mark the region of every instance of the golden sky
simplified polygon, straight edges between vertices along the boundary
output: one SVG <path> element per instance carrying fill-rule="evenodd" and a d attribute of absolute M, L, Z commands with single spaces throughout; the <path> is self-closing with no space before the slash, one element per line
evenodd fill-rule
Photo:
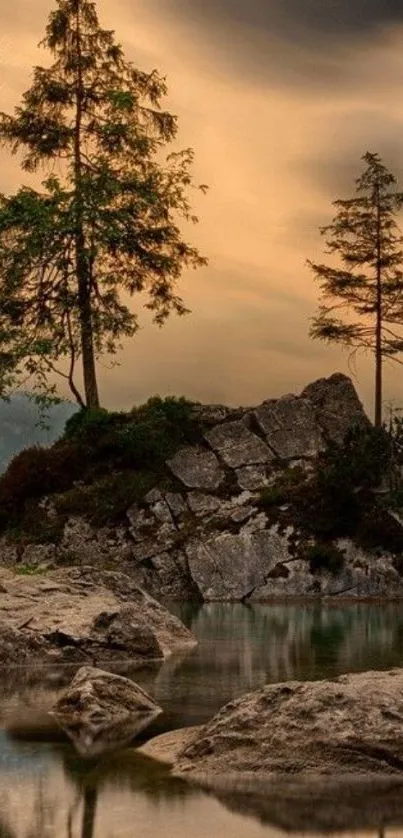
<path fill-rule="evenodd" d="M 339 369 L 349 373 L 347 353 L 309 340 L 309 319 L 315 312 L 317 290 L 305 263 L 306 258 L 321 258 L 323 245 L 317 229 L 331 220 L 333 199 L 350 196 L 361 167 L 360 158 L 367 150 L 378 152 L 403 183 L 403 9 L 399 0 L 285 0 L 97 0 L 101 25 L 115 29 L 128 57 L 142 69 L 156 68 L 168 77 L 169 95 L 166 105 L 178 116 L 180 146 L 195 148 L 195 177 L 211 186 L 207 196 L 195 194 L 194 207 L 201 223 L 190 231 L 191 238 L 210 259 L 208 268 L 182 275 L 181 291 L 193 314 L 184 318 L 173 317 L 160 331 L 140 309 L 141 331 L 125 347 L 119 367 L 99 373 L 103 398 L 108 407 L 127 408 L 153 394 L 181 394 L 204 401 L 251 404 L 273 396 L 299 390 L 310 381 Z M 36 50 L 55 0 L 15 0 L 2 6 L 0 49 L 0 110 L 11 111 L 30 82 L 32 64 L 46 62 L 46 53 Z M 0 162 L 0 191 L 8 192 L 22 183 L 17 163 L 3 150 Z M 372 373 L 370 359 L 360 358 L 356 365 L 356 383 L 367 408 L 371 409 Z M 385 401 L 403 405 L 402 369 L 396 365 L 386 375 Z"/>

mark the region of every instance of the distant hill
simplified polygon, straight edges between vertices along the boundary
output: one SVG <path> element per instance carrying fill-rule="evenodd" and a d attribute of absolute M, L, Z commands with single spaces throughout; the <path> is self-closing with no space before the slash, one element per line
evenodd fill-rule
<path fill-rule="evenodd" d="M 76 405 L 67 402 L 63 402 L 49 410 L 48 431 L 37 426 L 39 415 L 37 406 L 25 394 L 15 394 L 8 403 L 0 400 L 0 473 L 3 472 L 10 460 L 20 451 L 25 448 L 36 444 L 49 445 L 62 435 L 66 421 L 77 409 Z"/>

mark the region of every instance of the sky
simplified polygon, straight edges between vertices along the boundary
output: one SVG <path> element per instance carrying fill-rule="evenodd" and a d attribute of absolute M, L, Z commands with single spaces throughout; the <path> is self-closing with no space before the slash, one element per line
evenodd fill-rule
<path fill-rule="evenodd" d="M 332 220 L 332 200 L 351 196 L 365 151 L 378 152 L 403 185 L 403 5 L 400 0 L 193 0 L 97 0 L 101 25 L 114 29 L 127 57 L 143 70 L 158 69 L 167 79 L 169 94 L 164 105 L 178 116 L 180 146 L 195 149 L 194 179 L 209 185 L 208 195 L 194 194 L 193 206 L 201 221 L 186 234 L 209 260 L 208 268 L 184 273 L 179 288 L 192 314 L 183 318 L 174 317 L 161 329 L 152 324 L 137 298 L 132 305 L 140 315 L 141 330 L 124 347 L 118 368 L 99 367 L 102 399 L 108 407 L 125 409 L 154 395 L 184 395 L 201 401 L 251 405 L 290 392 L 298 392 L 309 382 L 338 370 L 351 374 L 368 411 L 372 410 L 372 358 L 361 356 L 351 369 L 347 352 L 309 339 L 309 320 L 315 313 L 319 293 L 305 260 L 323 258 L 323 244 L 318 228 Z M 46 53 L 36 50 L 55 0 L 14 0 L 1 8 L 0 67 L 0 110 L 11 111 L 28 85 L 33 64 L 46 63 Z M 0 191 L 7 193 L 29 179 L 4 150 L 0 159 Z M 403 367 L 391 365 L 386 371 L 385 403 L 403 407 Z"/>

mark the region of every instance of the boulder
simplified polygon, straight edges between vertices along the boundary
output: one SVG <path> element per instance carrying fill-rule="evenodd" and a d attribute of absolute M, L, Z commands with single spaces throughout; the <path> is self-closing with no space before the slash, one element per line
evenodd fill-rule
<path fill-rule="evenodd" d="M 248 429 L 245 422 L 241 421 L 228 422 L 217 426 L 205 434 L 205 438 L 209 444 L 229 467 L 234 468 L 256 464 L 268 463 L 274 459 L 274 454 L 261 438 Z"/>
<path fill-rule="evenodd" d="M 185 626 L 159 603 L 135 585 L 129 577 L 117 572 L 98 572 L 83 568 L 23 576 L 4 569 L 0 570 L 0 583 L 3 589 L 0 604 L 0 634 L 3 638 L 0 660 L 5 664 L 14 665 L 24 661 L 34 663 L 47 659 L 52 662 L 63 661 L 83 663 L 90 661 L 138 661 L 162 659 L 174 651 L 196 645 L 196 641 Z"/>
<path fill-rule="evenodd" d="M 127 678 L 87 666 L 79 669 L 68 688 L 62 694 L 52 709 L 52 714 L 72 741 L 80 756 L 92 757 L 128 744 L 135 736 L 153 722 L 162 711 L 155 701 L 136 684 Z"/>
<path fill-rule="evenodd" d="M 215 454 L 199 446 L 189 446 L 179 450 L 167 463 L 172 472 L 187 488 L 202 489 L 213 491 L 219 488 L 224 479 L 224 473 Z"/>
<path fill-rule="evenodd" d="M 339 780 L 344 777 L 354 779 L 374 776 L 403 778 L 403 669 L 384 672 L 368 672 L 340 676 L 334 680 L 310 682 L 288 682 L 266 686 L 226 705 L 180 754 L 175 765 L 175 772 L 191 776 L 224 775 L 229 773 L 254 772 L 275 779 L 279 777 L 311 779 L 323 776 Z"/>
<path fill-rule="evenodd" d="M 308 399 L 292 395 L 288 395 L 278 400 L 268 400 L 255 410 L 255 417 L 270 447 L 279 458 L 284 460 L 303 458 L 312 458 L 317 456 L 324 446 L 322 433 L 318 425 L 314 406 Z"/>
<path fill-rule="evenodd" d="M 302 397 L 308 399 L 314 407 L 319 425 L 322 429 L 327 440 L 342 443 L 347 431 L 353 426 L 369 427 L 369 421 L 350 378 L 341 373 L 336 373 L 327 378 L 322 378 L 308 385 L 302 392 Z"/>

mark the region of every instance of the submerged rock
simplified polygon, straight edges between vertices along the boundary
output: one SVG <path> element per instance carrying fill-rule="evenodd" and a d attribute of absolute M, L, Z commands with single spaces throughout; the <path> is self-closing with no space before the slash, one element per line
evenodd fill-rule
<path fill-rule="evenodd" d="M 80 756 L 91 757 L 121 747 L 129 742 L 140 732 L 153 722 L 162 711 L 152 698 L 135 683 L 124 677 L 90 667 L 81 667 L 69 686 L 55 704 L 51 712 L 73 743 Z"/>
<path fill-rule="evenodd" d="M 266 686 L 226 705 L 180 754 L 175 765 L 175 773 L 198 777 L 224 775 L 230 773 L 251 772 L 273 778 L 312 779 L 325 775 L 333 779 L 394 776 L 403 779 L 403 669 L 386 672 L 369 672 L 345 675 L 330 681 L 304 682 L 289 682 Z"/>

